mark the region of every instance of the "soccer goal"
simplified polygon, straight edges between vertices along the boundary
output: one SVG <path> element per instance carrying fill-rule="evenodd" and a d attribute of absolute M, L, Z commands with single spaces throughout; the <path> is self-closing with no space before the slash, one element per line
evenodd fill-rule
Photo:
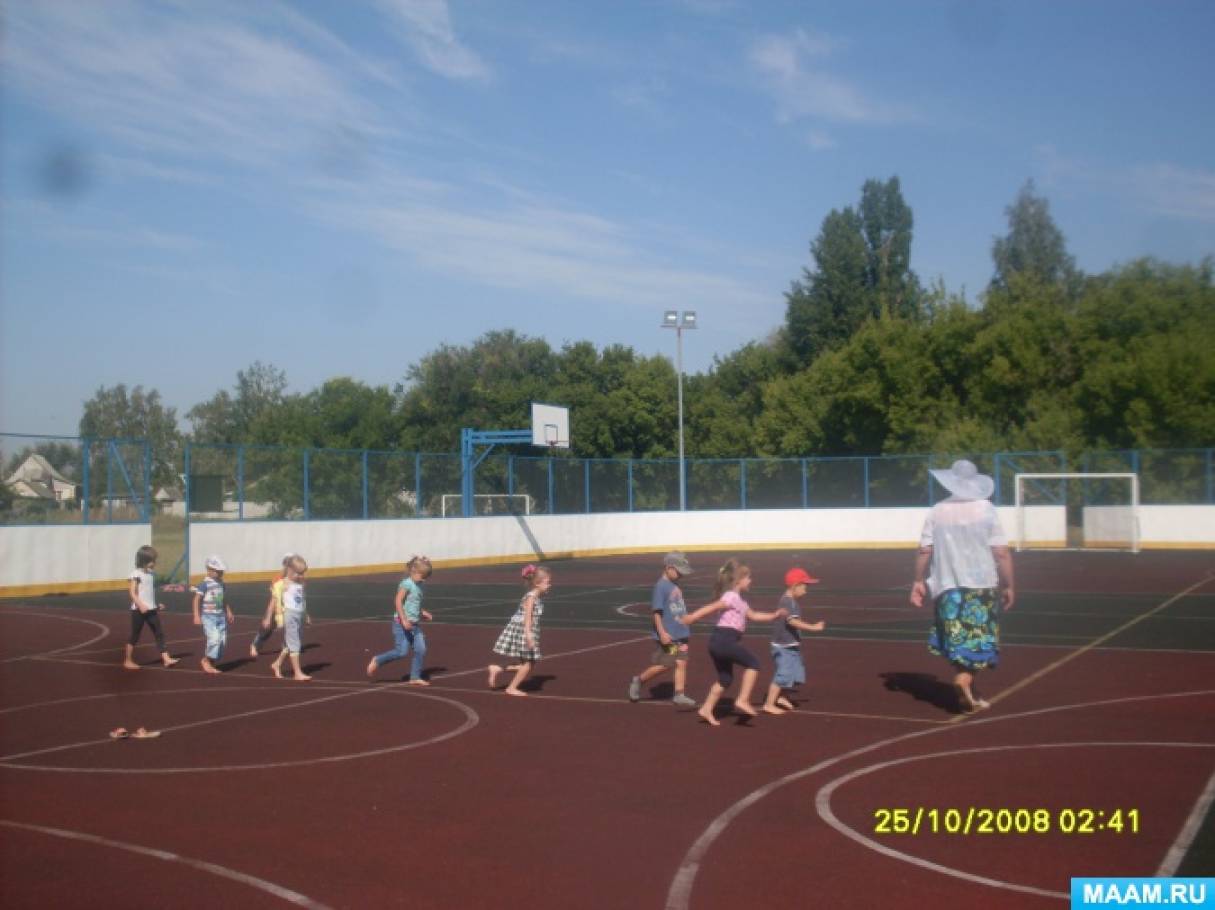
<path fill-rule="evenodd" d="M 1139 551 L 1139 479 L 1136 473 L 1017 473 L 1015 477 L 1016 549 L 1061 548 Z"/>
<path fill-rule="evenodd" d="M 472 514 L 477 516 L 490 515 L 531 515 L 532 497 L 528 494 L 474 494 L 472 498 Z M 443 517 L 463 515 L 463 494 L 441 494 L 441 513 Z"/>

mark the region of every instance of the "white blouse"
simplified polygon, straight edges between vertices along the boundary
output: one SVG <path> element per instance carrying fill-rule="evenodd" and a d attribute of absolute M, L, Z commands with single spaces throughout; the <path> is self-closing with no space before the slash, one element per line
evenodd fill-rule
<path fill-rule="evenodd" d="M 945 591 L 957 588 L 983 589 L 998 587 L 998 576 L 992 548 L 1007 545 L 1007 539 L 999 521 L 995 506 L 988 500 L 961 500 L 952 497 L 936 504 L 930 512 L 923 527 L 920 542 L 922 548 L 932 547 L 933 553 L 927 585 L 933 600 Z"/>

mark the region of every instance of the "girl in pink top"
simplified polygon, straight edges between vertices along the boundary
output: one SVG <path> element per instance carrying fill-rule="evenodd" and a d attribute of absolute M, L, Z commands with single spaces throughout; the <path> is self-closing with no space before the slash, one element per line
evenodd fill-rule
<path fill-rule="evenodd" d="M 738 697 L 734 700 L 734 709 L 745 715 L 754 717 L 758 714 L 749 701 L 761 666 L 758 659 L 740 644 L 748 620 L 766 622 L 784 618 L 789 612 L 783 608 L 770 612 L 759 612 L 751 609 L 742 596 L 749 590 L 752 580 L 750 568 L 731 558 L 719 571 L 714 590 L 715 601 L 679 619 L 687 625 L 716 612 L 720 613 L 709 643 L 709 652 L 718 674 L 718 680 L 713 684 L 698 713 L 703 720 L 714 726 L 721 725 L 714 715 L 714 710 L 723 693 L 733 683 L 733 664 L 745 667 Z"/>

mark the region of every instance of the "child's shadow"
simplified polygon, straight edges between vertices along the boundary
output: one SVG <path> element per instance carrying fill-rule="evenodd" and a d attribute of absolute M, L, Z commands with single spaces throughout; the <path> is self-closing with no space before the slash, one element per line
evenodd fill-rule
<path fill-rule="evenodd" d="M 521 690 L 529 692 L 540 692 L 546 683 L 556 678 L 554 675 L 545 675 L 541 674 L 531 676 L 520 685 Z"/>
<path fill-rule="evenodd" d="M 238 658 L 215 665 L 218 670 L 226 673 L 239 668 L 247 664 L 256 663 L 254 659 L 247 657 Z"/>
<path fill-rule="evenodd" d="M 660 701 L 668 701 L 674 696 L 674 686 L 672 682 L 668 681 L 654 685 L 650 689 L 651 700 Z"/>
<path fill-rule="evenodd" d="M 955 714 L 962 713 L 957 694 L 952 684 L 944 682 L 933 674 L 914 672 L 889 672 L 879 674 L 884 681 L 884 687 L 891 692 L 906 692 L 916 700 L 926 702 L 944 711 Z"/>
<path fill-rule="evenodd" d="M 314 674 L 331 666 L 331 662 L 319 662 L 302 666 L 301 668 L 304 673 L 310 675 Z"/>

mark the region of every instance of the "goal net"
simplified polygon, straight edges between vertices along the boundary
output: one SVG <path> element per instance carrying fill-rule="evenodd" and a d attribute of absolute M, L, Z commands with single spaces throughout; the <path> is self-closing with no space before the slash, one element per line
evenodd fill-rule
<path fill-rule="evenodd" d="M 532 497 L 527 494 L 473 494 L 472 515 L 531 515 Z M 441 513 L 443 517 L 463 515 L 463 494 L 441 494 Z"/>
<path fill-rule="evenodd" d="M 1139 551 L 1139 475 L 1132 473 L 1020 473 L 1015 475 L 1016 549 L 1059 548 Z"/>

